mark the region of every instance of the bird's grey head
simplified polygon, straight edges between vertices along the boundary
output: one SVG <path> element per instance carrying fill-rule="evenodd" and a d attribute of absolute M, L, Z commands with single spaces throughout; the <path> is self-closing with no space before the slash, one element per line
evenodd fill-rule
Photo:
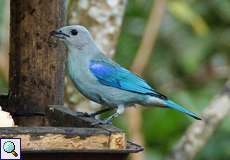
<path fill-rule="evenodd" d="M 58 29 L 50 33 L 51 35 L 56 37 L 63 41 L 67 46 L 69 49 L 74 48 L 81 49 L 90 44 L 94 43 L 90 33 L 89 32 L 85 27 L 78 25 L 72 25 L 70 26 L 65 26 Z"/>

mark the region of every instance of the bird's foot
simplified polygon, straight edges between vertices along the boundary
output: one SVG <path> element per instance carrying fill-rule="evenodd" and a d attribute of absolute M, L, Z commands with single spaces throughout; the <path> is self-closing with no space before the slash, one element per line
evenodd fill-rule
<path fill-rule="evenodd" d="M 108 111 L 112 110 L 114 108 L 107 108 L 91 113 L 84 112 L 83 115 L 83 116 L 90 117 L 94 117 L 95 119 L 96 116 Z"/>
<path fill-rule="evenodd" d="M 112 119 L 108 119 L 104 120 L 97 120 L 97 122 L 92 123 L 92 126 L 101 125 L 112 125 Z"/>
<path fill-rule="evenodd" d="M 83 112 L 83 116 L 87 117 L 91 117 L 95 118 L 96 115 L 93 113 L 91 113 Z"/>
<path fill-rule="evenodd" d="M 99 120 L 99 121 L 92 124 L 93 126 L 98 125 L 111 125 L 112 123 L 112 119 L 118 116 L 122 113 L 123 113 L 124 109 L 124 107 L 125 106 L 121 105 L 119 107 L 118 105 L 117 111 L 106 119 L 104 120 Z"/>

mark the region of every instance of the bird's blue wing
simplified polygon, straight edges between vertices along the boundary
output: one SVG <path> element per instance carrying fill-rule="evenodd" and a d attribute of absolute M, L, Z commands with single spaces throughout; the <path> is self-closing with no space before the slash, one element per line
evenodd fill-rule
<path fill-rule="evenodd" d="M 141 94 L 151 95 L 159 97 L 164 99 L 168 99 L 163 95 L 159 93 L 153 89 L 142 79 L 136 75 L 124 68 L 116 64 L 111 63 L 101 60 L 91 60 L 89 68 L 90 68 L 90 70 L 93 74 L 98 80 L 101 84 L 117 88 L 124 90 Z"/>

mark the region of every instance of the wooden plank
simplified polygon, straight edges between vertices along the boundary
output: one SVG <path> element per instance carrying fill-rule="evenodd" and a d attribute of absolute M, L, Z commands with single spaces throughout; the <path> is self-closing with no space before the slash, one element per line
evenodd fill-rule
<path fill-rule="evenodd" d="M 119 132 L 111 132 L 106 130 L 102 128 L 84 128 L 62 127 L 8 127 L 0 128 L 0 137 L 4 137 L 21 138 L 22 140 L 22 149 L 25 150 L 65 150 L 88 149 L 118 149 L 118 150 L 126 148 L 126 140 L 125 133 Z"/>
<path fill-rule="evenodd" d="M 100 159 L 107 160 L 123 160 L 127 159 L 129 153 L 136 153 L 142 151 L 143 151 L 143 147 L 140 146 L 130 142 L 128 142 L 127 147 L 126 149 L 118 150 L 85 150 L 55 150 L 49 151 L 51 150 L 41 151 L 24 151 L 23 154 L 24 159 L 33 160 L 48 160 L 52 159 L 59 160 L 102 160 Z"/>
<path fill-rule="evenodd" d="M 122 131 L 122 130 L 117 128 L 112 125 L 98 125 L 94 126 L 91 124 L 98 122 L 98 120 L 92 117 L 85 116 L 85 114 L 81 112 L 75 112 L 71 110 L 67 107 L 60 105 L 49 105 L 49 108 L 47 108 L 46 115 L 48 121 L 51 126 L 60 126 L 79 127 L 97 127 L 102 128 L 110 132 L 117 133 L 123 132 Z"/>
<path fill-rule="evenodd" d="M 125 133 L 120 132 L 118 133 L 111 133 L 109 144 L 109 148 L 112 149 L 125 149 L 127 145 L 126 142 L 126 138 Z"/>
<path fill-rule="evenodd" d="M 127 147 L 126 149 L 118 150 L 86 150 L 88 149 L 82 150 L 55 150 L 49 151 L 51 150 L 41 151 L 24 151 L 23 153 L 23 157 L 25 157 L 25 159 L 34 160 L 47 159 L 51 159 L 70 160 L 96 160 L 100 159 L 107 160 L 125 160 L 127 157 L 129 153 L 136 153 L 142 151 L 143 151 L 143 147 L 142 147 L 131 142 L 128 142 Z"/>
<path fill-rule="evenodd" d="M 123 149 L 118 149 L 120 150 L 114 149 L 108 149 L 102 150 L 94 149 L 74 150 L 49 150 L 41 151 L 35 150 L 37 151 L 33 150 L 26 150 L 22 152 L 27 153 L 33 154 L 40 153 L 48 154 L 47 153 L 53 154 L 60 153 L 66 154 L 64 153 L 124 153 L 122 154 L 129 153 L 136 153 L 144 150 L 145 149 L 141 146 L 129 141 L 127 141 L 127 148 Z"/>
<path fill-rule="evenodd" d="M 64 126 L 66 125 L 70 127 L 96 127 L 91 125 L 91 124 L 97 122 L 97 120 L 91 117 L 84 116 L 84 113 L 78 112 L 74 112 L 69 109 L 69 108 L 62 106 L 54 105 L 56 106 L 50 106 L 50 107 L 47 111 L 46 115 L 50 125 L 55 126 Z M 97 128 L 100 128 L 110 133 L 111 134 L 110 139 L 110 149 L 117 149 L 117 148 L 121 149 L 126 148 L 126 137 L 125 133 L 121 130 L 111 125 L 98 125 Z"/>
<path fill-rule="evenodd" d="M 68 150 L 89 149 L 110 149 L 111 145 L 110 138 L 110 133 L 102 129 L 98 128 L 83 128 L 57 127 L 16 127 L 14 128 L 0 128 L 0 137 L 6 137 L 21 138 L 22 150 L 37 150 L 41 151 L 48 150 Z M 120 148 L 115 147 L 111 149 L 115 149 L 122 149 L 118 146 Z"/>
<path fill-rule="evenodd" d="M 47 146 L 49 149 L 52 145 L 53 149 L 59 149 L 63 146 L 63 142 L 75 146 L 80 146 L 85 149 L 96 149 L 94 148 L 103 149 L 125 149 L 127 145 L 126 144 L 126 137 L 125 133 L 121 131 L 121 130 L 110 125 L 103 125 L 93 126 L 90 124 L 97 122 L 97 120 L 91 117 L 87 117 L 82 113 L 78 112 L 74 112 L 69 109 L 62 106 L 53 106 L 49 108 L 46 115 L 48 120 L 49 125 L 55 126 L 57 127 L 34 127 L 30 128 L 28 127 L 6 128 L 0 128 L 0 137 L 8 137 L 10 136 L 15 137 L 22 138 L 25 143 L 29 145 L 24 148 L 35 148 L 36 150 L 45 146 Z M 71 133 L 76 136 L 71 139 L 65 137 L 70 137 Z M 82 141 L 80 137 L 87 137 L 87 140 Z M 76 147 L 69 146 L 69 149 L 76 149 Z M 39 141 L 38 139 L 34 140 L 34 137 L 38 137 Z M 97 133 L 104 133 L 100 135 Z M 85 126 L 87 128 L 81 128 Z M 92 144 L 90 142 L 96 142 Z M 65 146 L 68 150 L 68 144 L 67 147 Z M 76 140 L 79 139 L 79 141 Z M 35 146 L 32 145 L 35 144 Z"/>
<path fill-rule="evenodd" d="M 53 153 L 43 153 L 45 152 L 33 153 L 35 152 L 30 153 L 26 152 L 27 153 L 23 153 L 23 158 L 27 160 L 54 160 L 52 159 L 59 160 L 127 160 L 128 154 L 129 153 L 118 153 L 120 152 L 111 153 L 104 151 L 100 153 L 90 152 L 86 152 L 68 153 L 59 152 Z"/>
<path fill-rule="evenodd" d="M 94 127 L 90 125 L 97 120 L 93 119 L 95 118 L 89 117 L 84 116 L 84 114 L 80 112 L 75 112 L 71 110 L 67 107 L 60 105 L 50 105 L 48 109 L 47 107 L 46 114 L 46 116 L 49 124 L 52 126 L 57 126 L 74 127 Z"/>

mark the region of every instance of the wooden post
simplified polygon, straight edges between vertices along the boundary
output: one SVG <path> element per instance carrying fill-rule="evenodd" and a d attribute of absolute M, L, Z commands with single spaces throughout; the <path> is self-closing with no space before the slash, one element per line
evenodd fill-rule
<path fill-rule="evenodd" d="M 64 6 L 65 0 L 23 0 L 25 1 L 17 0 L 11 0 L 10 7 L 11 16 L 10 23 L 10 57 L 9 86 L 10 90 L 9 95 L 9 110 L 17 115 L 35 115 L 44 114 L 46 106 L 56 104 L 63 105 L 64 75 L 64 63 L 65 59 L 64 48 L 60 45 L 51 46 L 49 40 L 49 32 L 63 25 L 64 25 Z M 34 125 L 44 125 L 44 119 L 42 116 L 30 117 L 21 117 L 16 118 L 16 124 L 30 126 Z"/>

